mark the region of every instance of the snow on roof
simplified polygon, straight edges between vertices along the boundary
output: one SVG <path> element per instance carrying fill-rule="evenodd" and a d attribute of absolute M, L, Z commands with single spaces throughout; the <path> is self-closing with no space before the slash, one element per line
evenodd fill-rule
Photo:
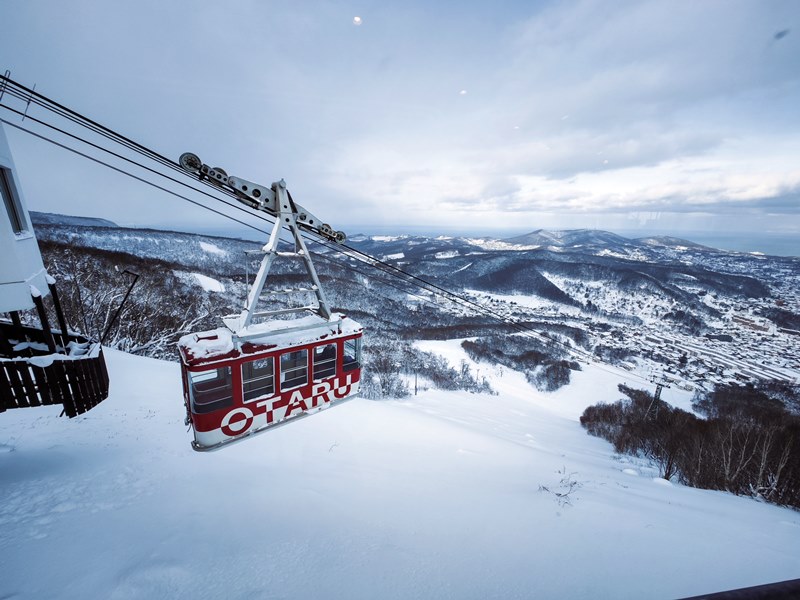
<path fill-rule="evenodd" d="M 232 333 L 226 328 L 219 327 L 213 330 L 209 330 L 191 334 L 181 337 L 178 343 L 179 348 L 184 349 L 192 359 L 199 360 L 226 355 L 231 353 L 235 350 L 232 337 Z"/>
<path fill-rule="evenodd" d="M 360 324 L 339 313 L 333 313 L 330 319 L 326 320 L 319 316 L 312 315 L 290 320 L 276 320 L 255 324 L 235 332 L 227 328 L 222 328 L 190 334 L 179 339 L 178 346 L 183 352 L 188 362 L 194 364 L 220 359 L 237 357 L 242 351 L 248 351 L 243 347 L 247 344 L 259 351 L 277 347 L 289 347 L 307 344 L 329 337 L 355 334 L 363 331 Z"/>
<path fill-rule="evenodd" d="M 322 327 L 326 325 L 333 331 L 340 332 L 344 334 L 355 333 L 362 329 L 358 323 L 340 313 L 333 313 L 328 321 L 317 315 L 309 315 L 295 319 L 289 320 L 275 320 L 251 325 L 244 330 L 237 332 L 241 337 L 249 337 L 253 334 L 273 335 L 278 334 L 289 328 L 304 328 L 318 326 Z"/>

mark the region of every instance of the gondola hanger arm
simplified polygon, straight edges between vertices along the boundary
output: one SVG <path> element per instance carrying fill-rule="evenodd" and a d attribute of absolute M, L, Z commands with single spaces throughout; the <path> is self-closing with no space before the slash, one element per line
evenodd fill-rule
<path fill-rule="evenodd" d="M 233 192 L 239 201 L 254 209 L 265 212 L 277 218 L 282 215 L 291 214 L 295 216 L 295 222 L 297 226 L 334 242 L 343 243 L 346 239 L 346 235 L 340 231 L 336 231 L 300 205 L 294 202 L 288 194 L 277 194 L 277 187 L 286 189 L 286 183 L 282 180 L 267 186 L 235 176 L 230 176 L 220 167 L 210 167 L 202 162 L 198 156 L 192 153 L 185 153 L 180 156 L 179 163 L 182 168 L 197 175 L 200 180 L 207 179 L 210 183 Z M 279 205 L 279 196 L 288 198 L 287 204 Z"/>

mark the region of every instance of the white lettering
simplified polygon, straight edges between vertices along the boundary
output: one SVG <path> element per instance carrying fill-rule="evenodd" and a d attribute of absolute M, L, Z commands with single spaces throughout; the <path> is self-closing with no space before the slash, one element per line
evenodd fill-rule
<path fill-rule="evenodd" d="M 241 407 L 232 410 L 225 415 L 222 420 L 221 427 L 229 429 L 232 434 L 235 435 L 242 432 L 249 427 L 252 422 L 253 414 L 249 408 L 245 407 Z M 232 423 L 232 419 L 238 415 L 243 415 L 245 418 Z"/>

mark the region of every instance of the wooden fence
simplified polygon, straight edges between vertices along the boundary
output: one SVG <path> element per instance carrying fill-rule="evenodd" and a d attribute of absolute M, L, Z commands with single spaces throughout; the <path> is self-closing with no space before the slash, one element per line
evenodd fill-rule
<path fill-rule="evenodd" d="M 0 413 L 9 409 L 62 404 L 66 415 L 71 418 L 86 412 L 108 397 L 109 379 L 102 350 L 98 343 L 76 335 L 63 335 L 59 332 L 54 332 L 61 348 L 72 342 L 87 346 L 87 353 L 82 356 L 53 355 L 30 347 L 30 343 L 41 344 L 39 338 L 45 339 L 41 330 L 25 327 L 19 328 L 3 323 L 0 327 L 0 336 L 18 343 L 23 342 L 23 348 L 0 358 Z M 26 340 L 19 340 L 22 332 Z M 46 359 L 35 359 L 46 355 Z"/>

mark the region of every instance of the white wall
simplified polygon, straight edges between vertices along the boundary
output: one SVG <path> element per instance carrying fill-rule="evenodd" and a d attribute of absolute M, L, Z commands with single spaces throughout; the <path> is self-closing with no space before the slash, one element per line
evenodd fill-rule
<path fill-rule="evenodd" d="M 0 168 L 5 169 L 11 191 L 21 207 L 26 229 L 21 233 L 14 232 L 5 204 L 0 205 L 0 313 L 33 308 L 34 304 L 31 295 L 31 286 L 37 288 L 43 296 L 49 293 L 45 271 L 37 242 L 33 230 L 25 201 L 2 124 L 0 122 Z"/>

